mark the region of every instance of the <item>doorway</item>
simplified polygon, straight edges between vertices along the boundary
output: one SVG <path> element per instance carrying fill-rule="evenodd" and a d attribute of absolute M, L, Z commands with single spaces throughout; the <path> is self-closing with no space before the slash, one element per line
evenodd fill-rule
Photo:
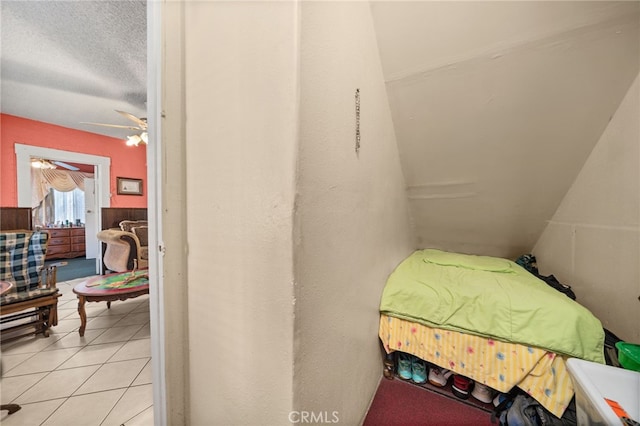
<path fill-rule="evenodd" d="M 85 197 L 85 244 L 95 246 L 88 250 L 95 259 L 96 271 L 99 271 L 102 260 L 102 251 L 98 249 L 98 243 L 95 237 L 101 220 L 101 208 L 110 206 L 109 188 L 110 178 L 110 158 L 87 154 L 21 144 L 16 144 L 15 149 L 17 164 L 18 207 L 32 207 L 31 158 L 45 158 L 50 160 L 85 164 L 93 166 L 94 172 L 94 177 L 88 184 L 95 184 L 92 193 Z"/>
<path fill-rule="evenodd" d="M 150 227 L 150 246 L 156 248 L 150 251 L 150 271 L 154 274 L 151 295 L 151 322 L 155 424 L 167 424 L 166 410 L 164 336 L 165 332 L 163 274 L 159 273 L 163 267 L 164 244 L 162 232 L 162 200 L 163 186 L 167 184 L 161 178 L 162 168 L 168 161 L 161 161 L 161 148 L 160 123 L 162 114 L 161 99 L 166 95 L 161 89 L 163 76 L 167 68 L 162 59 L 166 47 L 162 35 L 167 17 L 173 17 L 175 13 L 162 14 L 165 8 L 173 10 L 184 6 L 179 3 L 146 2 L 147 12 L 148 51 L 147 93 L 149 127 L 148 166 L 148 204 Z M 31 207 L 30 194 L 30 157 L 38 157 L 73 163 L 93 164 L 95 168 L 96 188 L 96 209 L 98 224 L 103 220 L 100 216 L 102 207 L 110 207 L 110 159 L 81 154 L 16 144 L 15 149 L 17 164 L 17 206 Z M 179 322 L 175 321 L 167 321 L 170 332 Z M 171 395 L 182 392 L 182 387 L 173 387 Z M 178 304 L 177 299 L 168 296 L 167 300 L 173 300 L 171 307 Z M 68 108 L 85 107 L 78 102 Z M 170 289 L 168 294 L 172 295 L 179 290 Z M 173 109 L 176 102 L 170 102 L 168 107 Z M 178 41 L 178 37 L 173 37 L 171 42 Z M 171 167 L 175 167 L 175 161 L 171 161 Z M 172 364 L 177 359 L 173 355 Z M 181 411 L 181 407 L 173 411 Z"/>

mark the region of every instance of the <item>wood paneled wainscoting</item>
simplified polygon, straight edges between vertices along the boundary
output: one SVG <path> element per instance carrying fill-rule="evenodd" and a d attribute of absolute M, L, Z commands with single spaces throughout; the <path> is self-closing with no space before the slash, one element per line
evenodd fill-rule
<path fill-rule="evenodd" d="M 0 230 L 32 230 L 32 212 L 31 208 L 7 207 L 0 207 Z"/>
<path fill-rule="evenodd" d="M 147 208 L 101 208 L 102 220 L 101 229 L 119 228 L 119 223 L 124 220 L 147 220 Z"/>

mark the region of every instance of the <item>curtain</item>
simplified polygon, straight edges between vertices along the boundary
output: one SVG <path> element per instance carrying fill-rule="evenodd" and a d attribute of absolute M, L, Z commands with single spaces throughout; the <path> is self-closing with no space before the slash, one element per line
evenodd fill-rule
<path fill-rule="evenodd" d="M 32 196 L 32 208 L 36 208 L 44 199 L 49 193 L 51 188 L 55 189 L 62 192 L 68 192 L 78 188 L 84 192 L 84 179 L 93 177 L 94 173 L 89 173 L 65 170 L 51 169 L 45 169 L 31 168 Z"/>
<path fill-rule="evenodd" d="M 76 189 L 84 192 L 84 179 L 93 177 L 94 173 L 88 173 L 65 170 L 31 168 L 33 223 L 34 226 L 45 226 L 56 221 L 56 207 L 54 204 L 53 190 L 67 193 L 72 191 L 76 194 L 69 194 L 63 202 L 69 204 L 75 210 L 81 209 L 83 214 L 84 208 L 83 198 L 81 207 Z M 77 218 L 81 217 L 77 211 L 72 211 L 73 216 Z M 62 217 L 57 219 L 64 220 Z"/>
<path fill-rule="evenodd" d="M 45 227 L 50 224 L 55 222 L 55 210 L 54 199 L 53 195 L 50 193 L 45 196 L 45 198 L 36 207 L 32 208 L 32 222 L 34 227 L 36 226 Z"/>

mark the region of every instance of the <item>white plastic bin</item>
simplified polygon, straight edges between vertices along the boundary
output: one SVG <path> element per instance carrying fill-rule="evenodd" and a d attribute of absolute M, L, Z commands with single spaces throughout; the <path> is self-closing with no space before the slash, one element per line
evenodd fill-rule
<path fill-rule="evenodd" d="M 615 401 L 624 409 L 631 419 L 640 422 L 640 373 L 584 360 L 572 358 L 566 363 L 574 385 L 576 396 L 577 420 L 578 425 L 621 425 L 622 423 L 604 398 Z"/>

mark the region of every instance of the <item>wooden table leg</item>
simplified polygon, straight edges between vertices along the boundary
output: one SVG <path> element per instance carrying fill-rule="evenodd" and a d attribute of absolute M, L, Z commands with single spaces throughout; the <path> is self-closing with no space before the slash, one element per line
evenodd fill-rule
<path fill-rule="evenodd" d="M 79 330 L 79 334 L 81 337 L 85 335 L 84 334 L 86 326 L 86 315 L 85 306 L 86 300 L 85 296 L 80 296 L 79 294 L 78 299 L 78 312 L 80 316 L 81 321 L 81 325 Z"/>

